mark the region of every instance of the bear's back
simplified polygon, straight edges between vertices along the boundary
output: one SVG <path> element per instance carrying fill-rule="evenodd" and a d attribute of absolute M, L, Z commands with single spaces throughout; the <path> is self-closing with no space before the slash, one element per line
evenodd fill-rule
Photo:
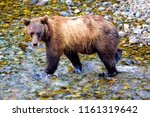
<path fill-rule="evenodd" d="M 75 50 L 79 50 L 83 52 L 80 53 L 84 53 L 84 51 L 88 51 L 89 53 L 91 45 L 94 45 L 95 41 L 98 38 L 103 41 L 104 33 L 103 35 L 104 29 L 109 28 L 109 29 L 113 28 L 112 24 L 104 19 L 102 16 L 94 15 L 86 15 L 84 16 L 74 17 L 70 17 L 54 16 L 53 19 L 53 26 L 55 26 L 56 33 L 60 35 L 61 39 L 63 39 L 63 43 L 65 47 L 66 48 L 70 48 Z M 102 40 L 101 38 L 102 36 Z"/>
<path fill-rule="evenodd" d="M 62 17 L 61 23 L 59 28 L 60 32 L 61 34 L 62 32 L 63 38 L 64 40 L 66 45 L 71 46 L 84 44 L 85 45 L 91 41 L 93 41 L 97 35 L 102 33 L 101 30 L 102 32 L 103 25 L 102 25 L 104 21 L 103 18 L 104 17 L 98 16 L 80 16 L 78 17 L 72 17 L 66 18 Z"/>

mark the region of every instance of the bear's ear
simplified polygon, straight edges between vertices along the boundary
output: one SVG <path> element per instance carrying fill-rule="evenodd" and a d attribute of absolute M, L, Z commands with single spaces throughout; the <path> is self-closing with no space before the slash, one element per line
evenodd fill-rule
<path fill-rule="evenodd" d="M 49 19 L 48 15 L 45 15 L 41 20 L 42 25 L 43 24 L 47 24 L 48 22 L 48 17 Z"/>
<path fill-rule="evenodd" d="M 30 24 L 30 20 L 26 18 L 22 18 L 21 21 L 25 26 L 28 26 Z"/>

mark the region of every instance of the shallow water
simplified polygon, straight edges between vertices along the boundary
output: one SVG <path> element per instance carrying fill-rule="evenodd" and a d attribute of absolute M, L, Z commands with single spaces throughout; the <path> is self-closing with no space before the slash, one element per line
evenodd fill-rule
<path fill-rule="evenodd" d="M 40 66 L 32 64 L 32 61 L 29 60 L 30 58 L 25 59 L 20 66 L 20 69 L 17 74 L 1 74 L 0 84 L 0 88 L 1 92 L 0 93 L 1 99 L 150 99 L 150 83 L 149 85 L 150 79 L 150 66 L 138 66 L 134 65 L 130 66 L 118 64 L 117 68 L 121 73 L 114 77 L 108 80 L 104 78 L 99 78 L 97 74 L 106 70 L 103 65 L 97 57 L 91 60 L 86 60 L 82 61 L 83 65 L 83 72 L 80 74 L 73 73 L 73 69 L 71 64 L 66 57 L 62 57 L 60 64 L 55 74 L 57 76 L 47 76 L 44 72 L 44 66 Z"/>

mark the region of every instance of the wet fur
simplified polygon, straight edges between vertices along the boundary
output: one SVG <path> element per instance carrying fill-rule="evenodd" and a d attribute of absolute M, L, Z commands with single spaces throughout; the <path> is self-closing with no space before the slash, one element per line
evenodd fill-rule
<path fill-rule="evenodd" d="M 87 16 L 89 15 L 85 16 L 79 17 L 70 17 L 54 16 L 50 18 L 45 21 L 44 17 L 32 19 L 32 22 L 39 22 L 39 21 L 43 22 L 44 26 L 44 34 L 42 38 L 42 41 L 44 41 L 46 46 L 46 53 L 48 66 L 46 70 L 47 74 L 53 74 L 57 68 L 60 58 L 63 53 L 67 56 L 72 63 L 74 67 L 79 69 L 82 70 L 82 65 L 79 58 L 78 53 L 87 54 L 97 53 L 104 64 L 108 72 L 109 76 L 113 75 L 111 76 L 117 75 L 116 63 L 121 59 L 122 50 L 118 49 L 119 37 L 118 33 L 115 28 L 110 22 L 105 20 L 102 16 L 94 15 Z"/>

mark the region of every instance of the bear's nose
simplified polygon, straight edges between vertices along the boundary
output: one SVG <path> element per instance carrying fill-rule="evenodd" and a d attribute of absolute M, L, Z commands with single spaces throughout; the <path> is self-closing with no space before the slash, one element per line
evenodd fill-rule
<path fill-rule="evenodd" d="M 33 46 L 37 46 L 39 44 L 35 43 L 34 42 Z"/>

